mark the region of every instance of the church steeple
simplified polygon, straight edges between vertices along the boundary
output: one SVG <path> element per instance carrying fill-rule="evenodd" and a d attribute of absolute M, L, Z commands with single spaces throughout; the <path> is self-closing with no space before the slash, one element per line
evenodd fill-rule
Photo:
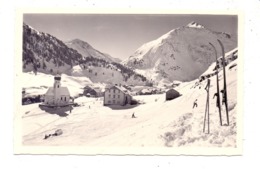
<path fill-rule="evenodd" d="M 53 86 L 54 90 L 54 103 L 57 104 L 58 104 L 59 100 L 59 89 L 61 86 L 61 82 L 60 84 L 61 79 L 61 75 L 60 74 L 56 74 L 54 77 L 54 88 Z"/>
<path fill-rule="evenodd" d="M 61 75 L 58 74 L 54 76 L 54 88 L 59 88 L 60 87 Z"/>

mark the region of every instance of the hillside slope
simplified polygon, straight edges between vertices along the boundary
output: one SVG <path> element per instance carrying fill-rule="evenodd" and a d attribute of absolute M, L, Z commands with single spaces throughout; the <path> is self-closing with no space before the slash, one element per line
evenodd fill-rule
<path fill-rule="evenodd" d="M 101 52 L 95 49 L 89 44 L 88 43 L 83 41 L 79 39 L 75 39 L 64 43 L 70 48 L 74 49 L 84 57 L 92 57 L 105 60 L 105 61 L 110 62 L 117 62 L 117 63 L 121 62 L 121 60 L 117 58 L 113 58 L 113 57 L 107 54 Z"/>
<path fill-rule="evenodd" d="M 38 31 L 29 26 L 24 23 L 23 26 L 23 68 L 23 72 L 29 72 L 34 71 L 34 73 L 41 72 L 46 74 L 50 74 L 63 73 L 72 76 L 86 77 L 95 82 L 118 84 L 120 83 L 125 84 L 141 84 L 143 85 L 147 83 L 147 80 L 144 76 L 137 73 L 131 69 L 122 65 L 120 63 L 110 62 L 106 61 L 110 56 L 101 54 L 103 53 L 94 50 L 90 50 L 90 55 L 86 55 L 82 56 L 79 52 L 69 47 L 61 41 L 53 36 L 49 34 Z"/>

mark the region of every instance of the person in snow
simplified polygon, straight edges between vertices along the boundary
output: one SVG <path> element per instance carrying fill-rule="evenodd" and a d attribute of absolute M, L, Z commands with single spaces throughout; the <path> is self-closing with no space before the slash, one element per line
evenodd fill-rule
<path fill-rule="evenodd" d="M 196 108 L 198 106 L 197 101 L 197 99 L 196 99 L 193 104 L 193 110 L 195 106 Z"/>
<path fill-rule="evenodd" d="M 48 139 L 49 136 L 45 134 L 45 135 L 44 139 Z"/>
<path fill-rule="evenodd" d="M 213 99 L 216 97 L 216 106 L 219 107 L 220 106 L 219 103 L 219 94 L 217 93 L 215 93 Z"/>
<path fill-rule="evenodd" d="M 132 118 L 136 118 L 135 114 L 133 112 L 132 117 Z"/>
<path fill-rule="evenodd" d="M 46 133 L 44 139 L 49 139 L 47 138 L 51 137 L 51 134 L 46 135 Z"/>

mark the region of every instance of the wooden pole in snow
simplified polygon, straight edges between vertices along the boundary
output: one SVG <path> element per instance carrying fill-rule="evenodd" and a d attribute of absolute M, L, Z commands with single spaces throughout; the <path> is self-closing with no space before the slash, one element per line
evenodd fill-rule
<path fill-rule="evenodd" d="M 217 91 L 217 104 L 219 112 L 220 124 L 222 127 L 222 121 L 221 108 L 220 99 L 219 84 L 219 79 L 218 75 L 217 62 L 218 62 L 217 57 L 217 53 L 216 49 L 213 44 L 209 43 L 213 48 L 214 50 L 216 61 L 216 77 Z"/>
<path fill-rule="evenodd" d="M 227 92 L 226 81 L 226 76 L 225 65 L 226 67 L 225 56 L 224 47 L 221 41 L 218 39 L 218 43 L 220 44 L 222 51 L 222 58 L 223 70 L 224 86 L 223 97 L 225 98 L 222 98 L 226 100 L 224 100 L 225 102 L 226 113 L 227 121 L 227 125 L 229 125 L 229 119 L 228 104 Z"/>
<path fill-rule="evenodd" d="M 207 98 L 205 112 L 204 121 L 203 132 L 205 132 L 206 124 L 206 120 L 207 118 L 208 132 L 209 135 L 210 131 L 210 124 L 209 109 L 209 95 L 210 83 L 210 79 L 208 79 L 207 84 L 205 88 L 205 89 L 207 92 Z"/>

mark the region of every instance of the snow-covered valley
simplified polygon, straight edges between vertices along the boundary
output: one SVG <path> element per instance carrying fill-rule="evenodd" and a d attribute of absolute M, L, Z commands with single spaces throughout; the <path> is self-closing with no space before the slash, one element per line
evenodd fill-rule
<path fill-rule="evenodd" d="M 237 118 L 238 114 L 237 109 L 238 105 L 237 100 L 237 65 L 231 68 L 227 67 L 227 89 L 230 126 L 220 126 L 219 116 L 216 104 L 216 100 L 212 97 L 216 91 L 216 76 L 209 77 L 211 81 L 209 106 L 210 112 L 210 134 L 203 133 L 203 122 L 205 111 L 206 99 L 207 93 L 204 89 L 206 85 L 206 79 L 200 83 L 198 79 L 190 82 L 181 83 L 176 89 L 181 93 L 181 96 L 171 101 L 165 101 L 165 94 L 161 94 L 141 96 L 133 96 L 142 103 L 138 105 L 117 106 L 111 107 L 103 106 L 103 98 L 95 98 L 79 97 L 74 101 L 81 106 L 75 107 L 71 112 L 67 111 L 64 116 L 60 116 L 56 113 L 49 113 L 42 110 L 38 107 L 38 103 L 28 105 L 20 106 L 15 118 L 20 120 L 21 128 L 22 144 L 28 146 L 80 146 L 82 145 L 92 147 L 131 147 L 135 148 L 150 147 L 204 147 L 226 147 L 237 148 L 237 127 L 238 123 Z M 79 82 L 85 81 L 85 84 L 90 84 L 89 79 L 82 77 L 73 78 L 65 75 L 63 84 L 68 87 L 70 91 L 76 95 L 79 88 Z M 41 78 L 44 75 L 39 74 L 35 76 L 34 74 L 23 73 L 24 81 L 23 87 L 29 84 L 34 87 L 40 84 L 31 84 L 28 79 L 33 76 Z M 62 130 L 64 134 L 44 139 L 45 134 L 54 133 L 58 128 Z M 52 80 L 47 81 L 39 78 L 35 83 L 46 82 L 46 86 L 52 86 Z M 222 116 L 224 125 L 226 121 L 224 105 L 222 105 Z M 222 70 L 219 74 L 220 78 L 220 86 L 222 89 L 223 79 Z M 198 99 L 198 107 L 192 108 L 195 99 Z M 213 72 L 212 65 L 206 72 Z M 237 59 L 229 64 L 236 65 Z M 137 118 L 130 118 L 134 112 Z M 47 90 L 44 87 L 42 91 Z"/>

